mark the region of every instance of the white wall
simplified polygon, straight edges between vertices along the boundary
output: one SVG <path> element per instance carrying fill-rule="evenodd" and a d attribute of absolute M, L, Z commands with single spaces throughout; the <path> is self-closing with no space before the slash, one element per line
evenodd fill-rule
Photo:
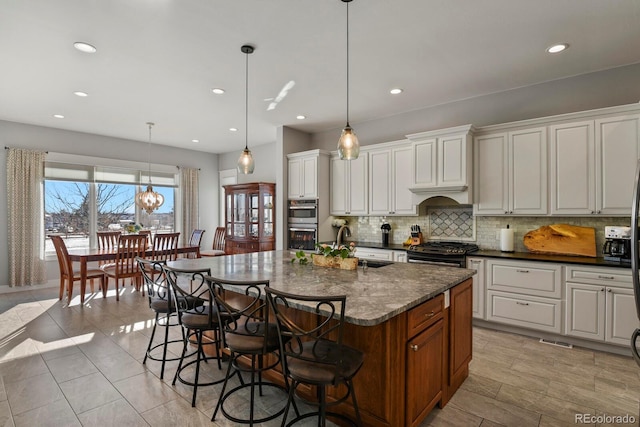
<path fill-rule="evenodd" d="M 245 175 L 238 173 L 238 184 L 253 182 L 276 182 L 276 164 L 275 141 L 274 143 L 264 144 L 250 148 L 255 164 L 254 174 Z M 218 160 L 218 170 L 236 169 L 238 159 L 242 151 L 231 152 L 220 154 Z"/>
<path fill-rule="evenodd" d="M 358 136 L 361 146 L 402 139 L 408 134 L 473 123 L 476 127 L 574 112 L 640 102 L 640 63 L 610 70 L 573 77 L 508 91 L 473 98 L 405 113 L 373 121 L 359 122 L 351 120 L 351 124 Z M 342 129 L 333 129 L 311 135 L 314 148 L 334 151 Z M 473 70 L 469 70 L 469 78 L 473 79 Z"/>
<path fill-rule="evenodd" d="M 208 231 L 204 236 L 203 247 L 211 247 L 213 232 L 218 222 L 218 155 L 153 144 L 148 161 L 148 143 L 70 131 L 4 121 L 0 121 L 0 144 L 6 147 L 32 149 L 116 159 L 121 159 L 196 168 L 200 168 L 200 227 Z M 0 286 L 8 286 L 7 205 L 6 191 L 2 191 L 0 195 L 0 275 Z M 1 158 L 2 168 L 0 175 L 0 188 L 6 189 L 6 150 L 2 150 Z M 47 262 L 47 277 L 58 277 L 57 261 Z"/>

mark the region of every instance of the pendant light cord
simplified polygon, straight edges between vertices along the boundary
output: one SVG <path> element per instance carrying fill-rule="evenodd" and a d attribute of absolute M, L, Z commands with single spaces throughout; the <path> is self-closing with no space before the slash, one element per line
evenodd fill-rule
<path fill-rule="evenodd" d="M 248 71 L 249 73 L 248 62 L 249 52 L 245 52 L 246 56 L 246 60 L 245 81 L 245 150 L 248 150 L 248 83 Z"/>
<path fill-rule="evenodd" d="M 349 2 L 350 0 L 346 4 L 347 8 L 346 17 L 346 56 L 347 56 L 346 60 L 347 88 L 346 101 L 347 110 L 346 114 L 347 118 L 347 126 L 349 126 L 349 68 Z"/>
<path fill-rule="evenodd" d="M 155 124 L 152 122 L 147 122 L 149 129 L 148 148 L 147 152 L 148 151 L 147 155 L 148 159 L 148 177 L 149 185 L 151 185 L 151 181 L 150 164 L 150 152 L 151 136 L 151 132 L 152 126 Z"/>

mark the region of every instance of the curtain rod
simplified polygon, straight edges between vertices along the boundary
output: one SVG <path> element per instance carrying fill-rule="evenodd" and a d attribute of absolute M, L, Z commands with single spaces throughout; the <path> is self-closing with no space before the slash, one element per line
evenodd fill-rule
<path fill-rule="evenodd" d="M 12 147 L 5 146 L 5 148 L 4 146 L 5 150 L 11 149 Z M 48 154 L 50 152 L 46 151 L 44 152 Z"/>
<path fill-rule="evenodd" d="M 180 166 L 179 166 L 175 166 L 179 169 L 183 168 Z M 201 169 L 202 168 L 198 168 L 196 169 L 200 171 Z"/>

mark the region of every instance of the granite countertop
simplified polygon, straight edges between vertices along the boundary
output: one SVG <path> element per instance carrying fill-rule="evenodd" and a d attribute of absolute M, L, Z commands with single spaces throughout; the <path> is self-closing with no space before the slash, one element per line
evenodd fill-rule
<path fill-rule="evenodd" d="M 270 280 L 270 287 L 290 293 L 306 295 L 347 295 L 347 300 L 345 317 L 347 322 L 363 326 L 370 326 L 379 324 L 430 299 L 476 274 L 474 270 L 419 264 L 394 263 L 378 268 L 359 268 L 350 271 L 316 266 L 312 264 L 304 265 L 290 263 L 296 252 L 286 250 L 193 259 L 181 259 L 168 263 L 169 266 L 179 268 L 211 268 L 211 276 L 236 280 Z M 301 305 L 295 308 L 312 312 L 311 306 Z"/>
<path fill-rule="evenodd" d="M 538 261 L 571 264 L 576 264 L 599 267 L 605 267 L 630 268 L 630 264 L 606 260 L 602 257 L 593 257 L 576 256 L 560 255 L 542 254 L 526 252 L 503 252 L 496 250 L 481 250 L 470 254 L 469 257 L 485 257 L 505 259 L 532 261 Z"/>
<path fill-rule="evenodd" d="M 406 251 L 410 246 L 405 246 L 401 244 L 390 244 L 385 246 L 379 242 L 355 241 L 348 240 L 342 243 L 348 246 L 352 242 L 358 247 L 377 249 L 392 250 Z M 331 245 L 334 242 L 319 242 L 322 244 L 327 244 Z M 356 254 L 357 257 L 357 251 Z"/>

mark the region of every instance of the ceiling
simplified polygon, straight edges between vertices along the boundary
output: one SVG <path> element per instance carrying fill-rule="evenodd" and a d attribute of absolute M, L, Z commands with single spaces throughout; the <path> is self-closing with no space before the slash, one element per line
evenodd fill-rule
<path fill-rule="evenodd" d="M 336 141 L 346 118 L 346 4 L 338 0 L 0 0 L 0 119 L 148 142 L 147 121 L 155 122 L 151 141 L 155 143 L 214 153 L 242 150 L 245 143 L 245 55 L 240 49 L 243 44 L 255 45 L 255 52 L 249 56 L 248 147 L 275 141 L 277 127 L 284 125 L 310 133 L 336 128 Z M 640 62 L 640 1 L 634 0 L 355 0 L 349 4 L 350 60 L 350 121 L 357 132 L 357 123 L 459 100 Z M 550 55 L 544 49 L 560 41 L 571 45 L 564 53 Z M 81 53 L 72 46 L 80 40 L 98 48 L 94 54 Z M 211 93 L 214 87 L 225 88 L 223 96 Z M 405 91 L 398 95 L 388 93 L 395 86 Z M 87 97 L 77 97 L 75 91 L 87 92 Z M 306 120 L 295 119 L 302 113 Z"/>

